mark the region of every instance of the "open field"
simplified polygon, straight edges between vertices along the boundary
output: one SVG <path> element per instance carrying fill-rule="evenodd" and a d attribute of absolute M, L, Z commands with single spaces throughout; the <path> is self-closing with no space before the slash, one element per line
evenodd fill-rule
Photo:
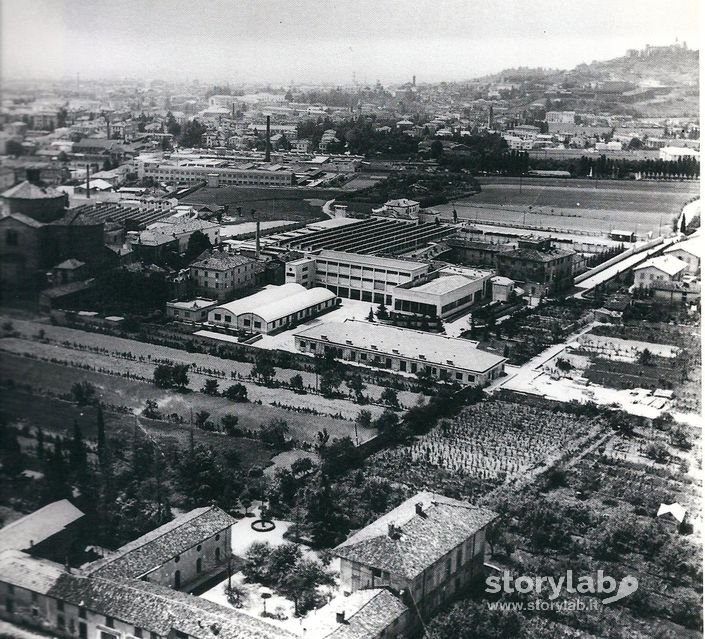
<path fill-rule="evenodd" d="M 206 204 L 229 205 L 228 215 L 237 216 L 236 206 L 242 207 L 243 221 L 258 219 L 262 221 L 273 220 L 313 221 L 328 218 L 321 212 L 321 206 L 327 201 L 334 198 L 340 191 L 321 189 L 245 187 L 227 187 L 213 188 L 205 187 L 184 198 L 183 204 Z M 251 209 L 256 209 L 256 217 L 251 216 Z"/>
<path fill-rule="evenodd" d="M 222 397 L 214 397 L 196 392 L 181 393 L 176 391 L 161 389 L 149 383 L 117 377 L 93 371 L 72 369 L 60 364 L 35 360 L 4 353 L 0 363 L 0 380 L 14 379 L 17 384 L 28 384 L 39 390 L 47 390 L 59 395 L 69 393 L 72 385 L 77 381 L 88 381 L 96 386 L 98 395 L 103 402 L 117 406 L 124 406 L 138 414 L 145 406 L 147 399 L 155 400 L 161 413 L 166 416 L 176 413 L 188 424 L 191 412 L 208 411 L 211 415 L 209 419 L 217 424 L 224 415 L 237 415 L 239 428 L 256 430 L 275 419 L 282 419 L 288 423 L 290 436 L 301 441 L 312 441 L 318 430 L 327 429 L 332 438 L 355 435 L 352 422 L 316 414 L 314 421 L 310 414 L 296 412 L 264 404 L 234 402 Z M 63 424 L 67 430 L 76 416 L 70 404 L 66 404 L 66 413 L 51 419 L 58 425 Z M 23 417 L 26 403 L 3 402 L 3 410 L 9 415 Z M 358 427 L 358 435 L 361 441 L 368 439 L 376 432 L 371 429 Z M 88 417 L 84 424 L 78 417 L 81 426 L 91 430 L 95 428 L 94 420 Z M 172 427 L 187 433 L 188 425 Z M 131 429 L 135 420 L 129 418 Z M 8 391 L 2 390 L 3 395 L 8 395 Z"/>
<path fill-rule="evenodd" d="M 670 233 L 673 218 L 690 199 L 699 195 L 699 181 L 671 183 L 545 179 L 523 179 L 520 185 L 519 178 L 481 178 L 482 192 L 470 197 L 432 208 L 450 217 L 455 207 L 460 219 L 523 223 L 540 226 L 597 232 L 608 232 L 613 229 L 636 231 L 638 235 L 658 234 L 660 226 L 662 233 Z"/>

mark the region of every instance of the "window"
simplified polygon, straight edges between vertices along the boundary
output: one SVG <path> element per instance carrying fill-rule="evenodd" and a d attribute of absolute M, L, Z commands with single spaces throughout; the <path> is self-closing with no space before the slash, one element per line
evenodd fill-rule
<path fill-rule="evenodd" d="M 79 638 L 82 639 L 87 639 L 87 626 L 85 622 L 81 621 L 80 623 L 79 621 Z"/>
<path fill-rule="evenodd" d="M 216 548 L 215 551 L 215 558 L 216 562 L 220 561 L 220 548 Z"/>
<path fill-rule="evenodd" d="M 215 536 L 215 540 L 218 541 L 220 540 L 220 534 L 216 534 Z"/>
<path fill-rule="evenodd" d="M 6 244 L 9 246 L 18 246 L 19 233 L 15 230 L 10 229 L 6 231 Z"/>
<path fill-rule="evenodd" d="M 180 570 L 175 571 L 174 580 L 174 585 L 175 589 L 179 589 L 181 585 L 181 575 Z"/>
<path fill-rule="evenodd" d="M 200 558 L 198 558 L 196 564 L 196 571 L 199 575 L 201 573 L 202 569 L 202 559 Z"/>
<path fill-rule="evenodd" d="M 225 316 L 224 319 L 226 323 L 231 323 L 231 316 Z"/>
<path fill-rule="evenodd" d="M 64 602 L 61 600 L 57 600 L 57 610 L 61 612 L 65 611 L 64 610 Z"/>
<path fill-rule="evenodd" d="M 114 621 L 112 617 L 106 616 L 105 619 L 105 625 L 110 628 L 114 628 Z"/>
<path fill-rule="evenodd" d="M 180 561 L 180 555 L 178 555 L 174 558 L 174 562 L 177 563 Z"/>
<path fill-rule="evenodd" d="M 143 633 L 141 628 L 136 626 L 134 629 L 134 635 L 137 639 L 141 639 L 143 637 Z"/>
<path fill-rule="evenodd" d="M 65 627 L 65 617 L 62 615 L 58 615 L 57 618 L 57 625 L 60 629 Z M 34 612 L 32 613 L 36 615 L 36 611 L 32 611 Z"/>
<path fill-rule="evenodd" d="M 86 619 L 86 610 L 83 608 L 79 608 L 78 616 L 82 619 Z"/>
<path fill-rule="evenodd" d="M 199 553 L 202 549 L 202 545 L 198 544 L 200 545 L 197 545 L 197 551 L 199 551 Z"/>
<path fill-rule="evenodd" d="M 214 317 L 215 321 L 221 321 L 221 314 L 214 314 Z"/>

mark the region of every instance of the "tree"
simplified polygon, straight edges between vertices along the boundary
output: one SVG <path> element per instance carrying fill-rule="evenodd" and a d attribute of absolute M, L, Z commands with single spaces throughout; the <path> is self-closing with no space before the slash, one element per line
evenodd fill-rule
<path fill-rule="evenodd" d="M 297 373 L 291 377 L 290 382 L 290 386 L 292 390 L 297 393 L 304 393 L 304 388 L 303 379 L 301 375 Z"/>
<path fill-rule="evenodd" d="M 332 477 L 343 473 L 350 469 L 359 467 L 362 462 L 362 455 L 349 436 L 344 438 L 336 439 L 322 450 L 321 456 L 322 460 L 322 472 L 327 475 Z"/>
<path fill-rule="evenodd" d="M 74 419 L 72 439 L 69 450 L 69 462 L 72 474 L 79 482 L 83 482 L 86 478 L 88 471 L 88 465 L 87 450 L 84 442 L 82 433 L 77 421 Z"/>
<path fill-rule="evenodd" d="M 648 366 L 652 364 L 653 356 L 650 350 L 648 348 L 641 351 L 639 355 L 638 360 L 639 364 L 644 366 Z"/>
<path fill-rule="evenodd" d="M 232 401 L 241 402 L 245 402 L 248 400 L 247 395 L 247 389 L 244 385 L 240 383 L 235 384 L 230 386 L 223 392 L 223 396 Z"/>
<path fill-rule="evenodd" d="M 204 252 L 212 250 L 212 244 L 208 236 L 199 230 L 196 230 L 189 238 L 186 251 L 185 258 L 187 262 L 191 262 Z"/>
<path fill-rule="evenodd" d="M 260 439 L 265 443 L 277 449 L 284 449 L 286 446 L 286 436 L 289 431 L 288 423 L 281 419 L 273 419 L 265 426 L 261 426 L 260 435 Z"/>
<path fill-rule="evenodd" d="M 366 386 L 363 381 L 362 376 L 358 373 L 354 373 L 351 377 L 347 382 L 348 388 L 355 393 L 355 398 L 358 403 L 363 403 L 364 398 L 363 391 L 365 390 Z"/>
<path fill-rule="evenodd" d="M 240 432 L 237 428 L 239 421 L 238 416 L 229 414 L 225 415 L 221 418 L 221 423 L 225 431 L 228 435 L 235 436 L 240 434 Z"/>
<path fill-rule="evenodd" d="M 377 314 L 377 318 L 381 320 L 385 320 L 388 319 L 388 312 L 384 303 L 381 303 L 378 307 Z"/>
<path fill-rule="evenodd" d="M 315 468 L 315 464 L 313 462 L 310 457 L 302 457 L 295 460 L 291 465 L 291 471 L 293 475 L 304 475 L 311 471 Z"/>
<path fill-rule="evenodd" d="M 392 408 L 399 409 L 400 405 L 399 404 L 397 392 L 392 388 L 388 387 L 381 393 L 381 398 L 383 402 Z"/>
<path fill-rule="evenodd" d="M 71 388 L 71 393 L 74 400 L 79 406 L 83 406 L 91 404 L 95 402 L 96 388 L 94 385 L 87 381 L 81 381 L 73 384 Z"/>
<path fill-rule="evenodd" d="M 160 364 L 156 366 L 153 375 L 153 380 L 155 385 L 160 388 L 171 388 L 173 381 L 173 373 L 172 366 L 167 364 Z"/>
<path fill-rule="evenodd" d="M 205 394 L 213 396 L 218 396 L 218 380 L 211 378 L 205 379 L 205 381 L 203 386 L 201 390 Z"/>
<path fill-rule="evenodd" d="M 359 412 L 355 420 L 358 425 L 364 427 L 370 427 L 372 419 L 372 415 L 370 411 L 362 408 Z"/>
<path fill-rule="evenodd" d="M 103 409 L 101 404 L 98 404 L 97 417 L 97 453 L 100 465 L 102 466 L 105 462 L 106 456 L 106 450 L 105 429 Z"/>
<path fill-rule="evenodd" d="M 147 399 L 145 407 L 142 412 L 142 414 L 145 418 L 154 420 L 158 420 L 162 418 L 162 414 L 158 409 L 158 404 L 155 400 L 151 399 Z"/>
<path fill-rule="evenodd" d="M 374 425 L 380 432 L 391 432 L 399 425 L 399 419 L 396 413 L 389 409 L 385 409 L 385 411 L 375 420 Z"/>
<path fill-rule="evenodd" d="M 318 596 L 318 588 L 322 586 L 334 586 L 336 582 L 333 573 L 324 569 L 319 563 L 313 560 L 300 558 L 292 568 L 284 573 L 279 581 L 277 590 L 294 601 L 294 615 L 304 615 L 310 610 L 316 607 Z"/>
<path fill-rule="evenodd" d="M 367 318 L 369 322 L 374 322 L 375 320 L 375 316 L 374 311 L 372 307 L 370 307 L 370 310 Z"/>
<path fill-rule="evenodd" d="M 3 424 L 0 427 L 0 461 L 2 465 L 0 472 L 9 477 L 15 477 L 21 474 L 25 467 L 25 462 L 20 445 L 15 432 Z"/>
<path fill-rule="evenodd" d="M 201 429 L 205 429 L 209 418 L 211 413 L 205 410 L 198 411 L 195 416 L 196 418 L 196 426 Z"/>
<path fill-rule="evenodd" d="M 438 140 L 434 140 L 430 146 L 430 157 L 434 159 L 439 159 L 443 154 L 444 149 L 442 141 Z"/>
<path fill-rule="evenodd" d="M 457 603 L 450 609 L 441 613 L 431 620 L 424 635 L 428 639 L 501 639 L 518 637 L 522 636 L 523 617 L 516 610 L 490 609 L 486 603 L 467 599 Z"/>
<path fill-rule="evenodd" d="M 13 139 L 11 139 L 6 142 L 5 149 L 5 154 L 18 157 L 24 154 L 24 148 L 21 143 Z"/>
<path fill-rule="evenodd" d="M 276 370 L 273 365 L 271 353 L 269 351 L 261 349 L 255 354 L 255 362 L 251 374 L 254 377 L 258 378 L 265 384 L 270 384 L 276 374 Z"/>

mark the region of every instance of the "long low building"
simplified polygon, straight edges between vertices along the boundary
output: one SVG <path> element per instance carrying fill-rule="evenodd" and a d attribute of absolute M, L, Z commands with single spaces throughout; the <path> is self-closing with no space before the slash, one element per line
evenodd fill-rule
<path fill-rule="evenodd" d="M 285 330 L 334 308 L 340 302 L 335 294 L 327 289 L 320 287 L 308 289 L 296 283 L 290 283 L 279 286 L 273 286 L 257 293 L 213 308 L 208 315 L 208 323 L 220 327 L 233 330 L 242 330 L 266 334 Z"/>
<path fill-rule="evenodd" d="M 499 377 L 504 371 L 505 358 L 477 349 L 475 343 L 466 340 L 362 321 L 348 321 L 341 323 L 326 322 L 301 331 L 294 336 L 297 350 L 315 355 L 324 355 L 329 352 L 339 359 L 355 362 L 360 364 L 408 373 L 417 373 L 427 369 L 435 379 L 444 379 L 467 385 L 483 385 Z"/>

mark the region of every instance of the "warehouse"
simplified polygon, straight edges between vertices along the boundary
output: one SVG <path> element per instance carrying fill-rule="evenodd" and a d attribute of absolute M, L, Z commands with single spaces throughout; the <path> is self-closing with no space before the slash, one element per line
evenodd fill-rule
<path fill-rule="evenodd" d="M 208 315 L 208 324 L 235 331 L 239 330 L 267 334 L 285 330 L 334 308 L 339 302 L 338 298 L 331 292 L 324 288 L 319 287 L 308 289 L 298 284 L 292 283 L 279 286 L 273 286 L 257 293 L 213 308 Z"/>
<path fill-rule="evenodd" d="M 325 322 L 304 330 L 294 335 L 297 350 L 315 355 L 324 355 L 330 352 L 339 359 L 405 373 L 417 373 L 425 369 L 435 378 L 453 381 L 466 385 L 484 385 L 503 374 L 505 358 L 477 349 L 476 342 L 367 322 L 349 320 L 342 323 Z"/>

